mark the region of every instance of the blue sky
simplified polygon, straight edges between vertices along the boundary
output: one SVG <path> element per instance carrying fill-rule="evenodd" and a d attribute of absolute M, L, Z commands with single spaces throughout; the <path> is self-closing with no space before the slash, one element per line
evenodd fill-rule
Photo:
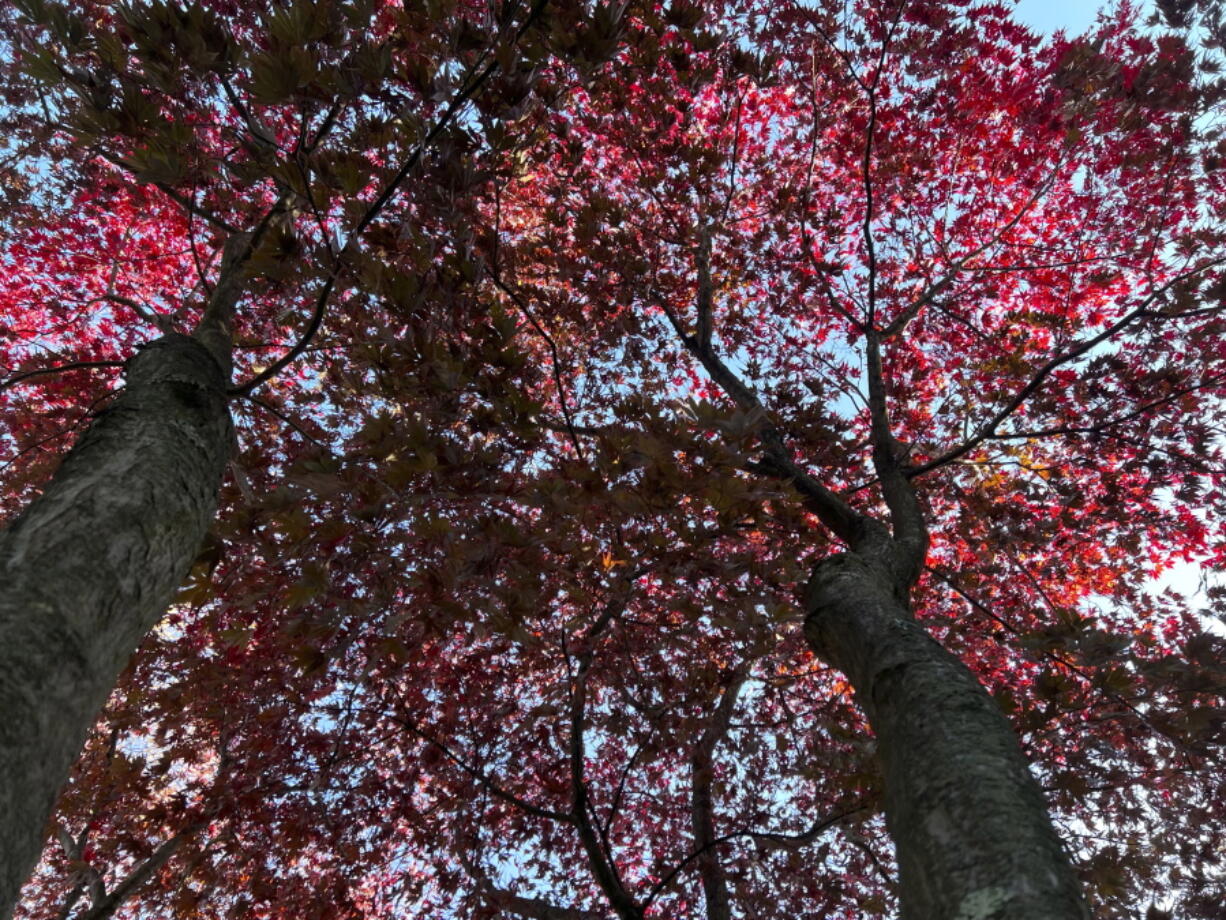
<path fill-rule="evenodd" d="M 1019 0 L 1015 13 L 1019 19 L 1036 29 L 1046 32 L 1051 32 L 1061 28 L 1073 33 L 1081 32 L 1093 22 L 1097 11 L 1104 5 L 1096 0 Z"/>

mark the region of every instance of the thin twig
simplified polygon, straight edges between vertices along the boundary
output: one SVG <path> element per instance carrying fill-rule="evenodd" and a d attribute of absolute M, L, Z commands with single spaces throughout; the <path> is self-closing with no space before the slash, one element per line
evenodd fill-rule
<path fill-rule="evenodd" d="M 425 152 L 461 109 L 500 66 L 497 55 L 474 79 L 467 81 L 457 93 L 431 129 L 400 167 L 354 227 L 321 288 L 306 329 L 295 345 L 284 355 L 248 381 L 231 389 L 231 395 L 245 395 L 280 372 L 303 353 L 321 327 L 328 303 L 342 270 L 346 253 L 356 246 L 361 235 L 378 216 L 419 163 Z M 520 37 L 543 8 L 547 0 L 538 0 L 524 25 L 517 31 L 516 40 Z M 478 62 L 478 66 L 489 55 L 487 51 Z"/>
<path fill-rule="evenodd" d="M 1109 340 L 1139 320 L 1155 317 L 1167 319 L 1178 319 L 1179 314 L 1164 314 L 1149 309 L 1152 304 L 1178 283 L 1225 262 L 1226 258 L 1218 258 L 1202 264 L 1179 274 L 1145 297 L 1139 305 L 1102 331 L 1067 350 L 1048 359 L 1020 389 L 969 439 L 933 459 L 915 467 L 906 468 L 905 474 L 910 478 L 922 475 L 962 457 L 996 434 L 996 429 L 1026 402 L 1029 397 L 1039 389 L 1053 372 L 1062 366 L 1083 356 L 1099 345 Z"/>
<path fill-rule="evenodd" d="M 764 840 L 786 846 L 800 847 L 817 839 L 825 830 L 852 815 L 865 810 L 869 807 L 869 803 L 861 803 L 853 807 L 818 819 L 803 834 L 791 835 L 773 832 L 753 831 L 739 831 L 726 834 L 714 839 L 704 846 L 695 850 L 689 854 L 661 878 L 651 890 L 644 904 L 645 911 L 682 871 L 707 851 L 738 839 L 751 839 Z"/>
<path fill-rule="evenodd" d="M 552 374 L 560 406 L 564 416 L 566 429 L 579 459 L 586 460 L 586 455 L 581 446 L 561 373 L 561 355 L 555 339 L 535 316 L 524 299 L 501 279 L 496 270 L 490 269 L 487 273 L 494 285 L 508 297 L 546 344 L 550 351 Z"/>
<path fill-rule="evenodd" d="M 38 369 L 17 374 L 0 383 L 0 392 L 17 385 L 31 378 L 79 369 L 99 367 L 123 367 L 126 362 L 119 360 L 101 360 L 97 361 L 80 361 L 52 367 Z"/>

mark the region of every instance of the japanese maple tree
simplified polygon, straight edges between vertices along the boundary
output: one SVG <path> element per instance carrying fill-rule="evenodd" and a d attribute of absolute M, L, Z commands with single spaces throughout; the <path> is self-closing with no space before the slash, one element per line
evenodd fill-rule
<path fill-rule="evenodd" d="M 3 538 L 4 570 L 24 578 L 0 624 L 29 630 L 29 603 L 104 575 L 70 623 L 149 595 L 125 642 L 155 625 L 106 703 L 44 838 L 37 815 L 6 832 L 46 844 L 20 916 L 471 917 L 957 917 L 1216 916 L 1222 888 L 1222 645 L 1187 598 L 1153 583 L 1177 564 L 1221 565 L 1223 206 L 1211 55 L 1193 45 L 1190 4 L 1165 4 L 1166 29 L 1127 5 L 1105 12 L 1091 36 L 1042 40 L 1010 19 L 1008 7 L 951 0 L 578 4 L 213 3 L 189 7 L 27 3 L 15 13 L 9 113 L 31 173 L 12 172 L 6 219 L 6 503 L 28 510 Z M 131 649 L 110 638 L 108 668 L 87 700 L 16 640 L 5 649 L 5 686 L 84 713 L 58 750 L 74 749 Z M 131 506 L 135 535 L 94 525 L 88 545 L 47 544 L 35 569 L 17 548 L 34 520 L 52 534 L 87 503 L 74 475 Z M 162 478 L 146 485 L 147 454 L 87 452 L 113 420 L 148 416 L 163 419 L 142 443 L 168 446 Z M 186 493 L 194 516 L 151 588 L 132 543 L 163 553 L 155 519 L 177 520 Z M 109 404 L 39 499 L 67 436 Z M 150 336 L 118 397 L 107 378 Z M 227 467 L 217 519 L 204 539 L 213 495 Z M 27 745 L 26 729 L 6 726 L 5 746 Z M 183 351 L 168 374 L 140 370 Z"/>
<path fill-rule="evenodd" d="M 140 639 L 164 612 L 206 535 L 233 438 L 229 402 L 275 376 L 306 348 L 332 298 L 343 298 L 368 236 L 388 231 L 380 220 L 429 149 L 455 182 L 467 136 L 457 116 L 481 89 L 507 117 L 530 93 L 530 70 L 548 56 L 549 29 L 567 29 L 567 13 L 538 23 L 543 4 L 511 4 L 494 20 L 470 21 L 484 6 L 411 10 L 375 3 L 294 8 L 235 4 L 205 6 L 81 4 L 71 8 L 36 1 L 5 9 L 15 40 L 9 59 L 8 111 L 38 169 L 51 173 L 55 156 L 77 165 L 65 182 L 86 184 L 74 197 L 83 210 L 58 213 L 61 234 L 95 220 L 109 197 L 120 215 L 140 207 L 133 187 L 149 186 L 187 213 L 157 232 L 142 212 L 115 236 L 101 229 L 109 265 L 71 282 L 66 300 L 40 301 L 49 283 L 72 272 L 58 263 L 51 278 L 14 278 L 11 316 L 19 327 L 9 358 L 19 364 L 59 341 L 92 353 L 115 326 L 127 327 L 111 348 L 127 345 L 141 324 L 163 333 L 128 361 L 124 392 L 92 424 L 47 487 L 5 532 L 3 697 L 7 719 L 0 791 L 7 816 L 0 862 L 0 904 L 5 912 L 38 849 L 43 823 L 93 718 Z M 299 342 L 265 367 L 251 368 L 246 380 L 231 386 L 236 333 L 262 340 L 291 324 L 299 296 L 315 302 Z M 162 284 L 146 292 L 120 271 L 143 241 L 170 236 L 197 278 L 186 286 L 172 263 L 154 274 Z M 37 195 L 12 207 L 10 227 L 42 209 Z M 452 205 L 440 193 L 421 208 L 436 214 Z M 51 241 L 35 228 L 27 235 L 34 246 Z M 31 323 L 27 297 L 46 313 Z M 394 65 L 409 79 L 384 81 Z M 5 383 L 12 386 L 30 379 L 23 370 Z M 66 364 L 95 367 L 104 362 L 91 358 Z"/>

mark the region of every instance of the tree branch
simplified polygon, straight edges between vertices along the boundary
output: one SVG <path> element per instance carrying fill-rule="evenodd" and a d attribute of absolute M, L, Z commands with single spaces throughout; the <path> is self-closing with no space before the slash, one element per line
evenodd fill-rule
<path fill-rule="evenodd" d="M 342 249 L 336 256 L 334 263 L 319 292 L 307 327 L 297 343 L 284 355 L 248 381 L 232 389 L 231 394 L 245 395 L 280 372 L 304 352 L 322 325 L 328 302 L 343 269 L 345 254 L 356 246 L 361 235 L 383 210 L 407 178 L 419 164 L 425 152 L 461 109 L 500 66 L 498 56 L 493 59 L 474 79 L 467 81 L 456 94 L 427 134 L 418 144 L 358 221 Z M 515 40 L 519 38 L 544 7 L 546 0 L 538 0 L 526 20 L 516 33 Z"/>
<path fill-rule="evenodd" d="M 779 470 L 780 477 L 789 480 L 806 500 L 806 505 L 841 539 L 851 545 L 858 545 L 873 528 L 873 522 L 856 511 L 841 498 L 815 479 L 793 460 L 778 430 L 767 419 L 767 412 L 758 398 L 720 359 L 709 341 L 704 345 L 699 337 L 687 333 L 679 318 L 658 293 L 653 292 L 654 298 L 686 348 L 702 365 L 709 375 L 742 411 L 759 420 L 759 436 L 771 465 Z M 699 310 L 710 312 L 710 305 L 703 306 L 702 281 L 705 270 L 701 265 L 704 255 L 701 245 L 699 251 Z"/>
<path fill-rule="evenodd" d="M 924 307 L 931 304 L 953 284 L 959 274 L 966 269 L 970 262 L 999 243 L 1007 232 L 1015 227 L 1051 188 L 1062 164 L 1063 151 L 1051 172 L 1035 189 L 1016 214 L 991 237 L 955 262 L 941 278 L 927 287 L 887 325 L 881 330 L 880 339 L 884 342 L 902 333 Z M 1000 270 L 1015 270 L 1011 267 Z"/>
<path fill-rule="evenodd" d="M 487 269 L 487 273 L 496 287 L 508 297 L 550 349 L 552 375 L 558 395 L 559 404 L 564 416 L 566 430 L 580 460 L 585 459 L 585 454 L 578 439 L 578 434 L 568 400 L 561 373 L 561 359 L 559 349 L 554 338 L 532 312 L 522 297 L 513 289 L 503 282 L 497 271 L 493 269 Z"/>
<path fill-rule="evenodd" d="M 159 872 L 190 837 L 207 825 L 205 821 L 198 821 L 184 828 L 158 846 L 150 857 L 137 867 L 107 895 L 99 901 L 95 901 L 87 912 L 79 915 L 75 920 L 107 920 L 114 915 L 117 910 Z"/>
<path fill-rule="evenodd" d="M 298 422 L 286 413 L 270 403 L 251 394 L 243 394 L 243 398 L 260 407 L 287 425 L 305 439 L 326 451 L 333 456 L 337 456 L 329 445 L 312 435 Z M 336 459 L 344 460 L 343 456 Z"/>
<path fill-rule="evenodd" d="M 103 360 L 99 361 L 87 361 L 73 362 L 58 366 L 38 369 L 16 374 L 0 383 L 0 393 L 27 380 L 35 377 L 80 369 L 99 367 L 123 367 L 126 362 L 118 360 Z"/>
<path fill-rule="evenodd" d="M 494 796 L 536 817 L 568 823 L 575 823 L 572 814 L 567 812 L 561 812 L 538 806 L 507 790 L 495 783 L 478 768 L 468 763 L 446 745 L 422 731 L 409 720 L 389 713 L 386 717 L 399 724 L 409 733 L 435 747 L 464 772 L 475 779 Z"/>
<path fill-rule="evenodd" d="M 713 839 L 709 844 L 692 852 L 666 873 L 652 889 L 643 905 L 647 910 L 679 874 L 705 852 L 738 839 L 751 839 L 772 842 L 785 847 L 798 848 L 815 841 L 822 833 L 842 820 L 868 808 L 868 803 L 860 803 L 854 807 L 819 818 L 803 834 L 791 835 L 772 832 L 752 831 L 740 831 L 729 833 Z"/>
<path fill-rule="evenodd" d="M 1160 398 L 1146 402 L 1120 415 L 1093 424 L 1081 425 L 1052 425 L 1044 428 L 990 435 L 984 439 L 990 441 L 1028 440 L 1059 436 L 1086 435 L 1098 434 L 1136 419 L 1157 408 L 1175 401 L 1194 392 L 1226 384 L 1226 374 L 1209 378 L 1196 384 L 1182 387 Z"/>
<path fill-rule="evenodd" d="M 1151 310 L 1150 306 L 1173 287 L 1183 281 L 1225 262 L 1226 258 L 1218 258 L 1179 274 L 1144 298 L 1139 305 L 1102 331 L 1060 354 L 1053 356 L 1038 369 L 1027 383 L 1023 386 L 968 440 L 925 463 L 905 470 L 905 475 L 910 478 L 922 475 L 960 458 L 996 435 L 996 429 L 1025 403 L 1028 398 L 1041 388 L 1048 377 L 1058 368 L 1083 356 L 1099 345 L 1111 339 L 1140 319 L 1151 317 L 1177 319 L 1181 314 L 1164 314 Z"/>
<path fill-rule="evenodd" d="M 891 519 L 896 543 L 901 552 L 899 575 L 907 586 L 913 585 L 920 573 L 929 542 L 928 529 L 915 487 L 906 475 L 903 466 L 904 450 L 892 433 L 882 362 L 879 334 L 870 324 L 866 332 L 867 380 L 869 395 L 871 458 Z"/>
<path fill-rule="evenodd" d="M 1051 650 L 1041 650 L 1042 656 L 1079 677 L 1091 688 L 1096 690 L 1130 711 L 1152 733 L 1165 739 L 1185 753 L 1200 757 L 1203 753 L 1190 748 L 1178 737 L 1154 724 L 1140 709 L 1115 692 L 1095 684 L 1093 677 L 1082 668 Z M 1021 636 L 1023 631 L 1003 617 L 994 612 L 989 605 L 960 586 L 953 576 L 937 568 L 930 568 L 929 571 L 961 598 L 972 608 L 996 623 L 1011 634 Z M 1014 565 L 1040 593 L 1050 608 L 1051 602 L 1032 574 L 1011 557 Z"/>
<path fill-rule="evenodd" d="M 585 646 L 578 656 L 579 666 L 571 682 L 570 729 L 571 818 L 577 829 L 592 872 L 617 915 L 623 920 L 642 920 L 644 911 L 624 887 L 611 852 L 606 851 L 593 825 L 585 775 L 585 715 L 587 684 L 597 639 L 618 612 L 624 609 L 627 600 L 620 597 L 608 602 L 601 614 L 584 633 Z"/>
<path fill-rule="evenodd" d="M 703 733 L 691 754 L 691 827 L 696 847 L 700 850 L 706 848 L 697 859 L 706 905 L 707 920 L 731 920 L 731 911 L 726 873 L 716 850 L 709 845 L 716 839 L 712 787 L 714 772 L 714 752 L 719 743 L 727 734 L 740 692 L 747 678 L 741 673 L 734 673 L 713 712 Z"/>

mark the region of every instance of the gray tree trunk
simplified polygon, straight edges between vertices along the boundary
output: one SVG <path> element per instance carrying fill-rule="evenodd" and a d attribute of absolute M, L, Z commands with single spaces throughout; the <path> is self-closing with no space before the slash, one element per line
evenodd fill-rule
<path fill-rule="evenodd" d="M 902 920 L 1083 920 L 1090 917 L 1065 851 L 1050 822 L 1041 790 L 1031 775 L 1008 721 L 968 669 L 935 641 L 910 613 L 905 588 L 886 560 L 852 553 L 825 559 L 815 569 L 806 594 L 805 634 L 814 651 L 847 676 L 874 730 L 885 779 L 885 811 L 900 870 Z"/>
<path fill-rule="evenodd" d="M 39 858 L 55 800 L 103 703 L 143 637 L 162 615 L 196 556 L 213 515 L 232 437 L 226 394 L 228 371 L 209 348 L 189 336 L 170 334 L 146 346 L 127 365 L 125 391 L 93 423 L 67 457 L 45 491 L 0 536 L 0 919 L 11 916 L 21 887 Z"/>

